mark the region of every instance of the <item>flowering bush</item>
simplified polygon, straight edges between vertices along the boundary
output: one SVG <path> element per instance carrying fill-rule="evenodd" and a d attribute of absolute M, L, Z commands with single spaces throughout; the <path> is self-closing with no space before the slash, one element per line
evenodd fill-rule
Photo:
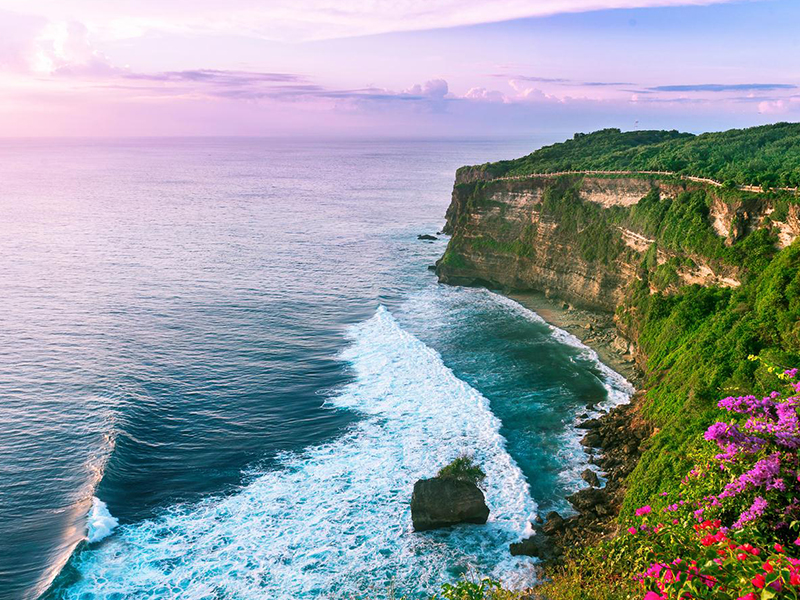
<path fill-rule="evenodd" d="M 765 397 L 746 396 L 725 398 L 717 405 L 730 413 L 730 420 L 714 423 L 703 437 L 717 446 L 700 451 L 698 464 L 683 481 L 678 499 L 663 498 L 663 507 L 658 511 L 649 505 L 636 509 L 636 518 L 623 536 L 629 538 L 614 543 L 637 547 L 637 555 L 646 558 L 649 565 L 638 577 L 644 587 L 646 600 L 697 598 L 729 598 L 743 600 L 778 598 L 797 598 L 800 593 L 800 560 L 790 556 L 800 545 L 796 530 L 800 519 L 800 475 L 798 471 L 798 450 L 800 446 L 799 394 L 798 369 L 790 369 L 780 374 L 786 385 L 786 393 L 773 392 Z"/>

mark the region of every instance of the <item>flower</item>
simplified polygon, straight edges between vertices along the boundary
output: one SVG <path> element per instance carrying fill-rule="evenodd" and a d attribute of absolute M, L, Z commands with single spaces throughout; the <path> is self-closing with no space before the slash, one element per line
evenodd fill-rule
<path fill-rule="evenodd" d="M 737 520 L 733 525 L 733 528 L 741 528 L 746 524 L 760 517 L 768 506 L 768 502 L 760 496 L 757 496 L 750 507 L 746 510 L 742 512 Z"/>
<path fill-rule="evenodd" d="M 628 533 L 632 534 L 636 534 L 637 531 L 636 528 L 632 527 L 630 527 L 627 529 Z"/>
<path fill-rule="evenodd" d="M 646 505 L 636 509 L 635 514 L 637 516 L 643 516 L 649 514 L 652 510 L 651 506 L 647 505 Z"/>
<path fill-rule="evenodd" d="M 766 581 L 763 575 L 759 574 L 758 573 L 751 581 L 752 584 L 756 587 L 760 589 L 764 587 L 766 583 Z"/>

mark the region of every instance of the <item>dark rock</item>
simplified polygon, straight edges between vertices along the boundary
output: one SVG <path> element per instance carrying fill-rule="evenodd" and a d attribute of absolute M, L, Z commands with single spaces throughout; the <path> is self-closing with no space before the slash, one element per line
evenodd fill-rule
<path fill-rule="evenodd" d="M 544 522 L 541 516 L 537 514 L 534 518 L 534 523 L 537 524 L 541 524 Z"/>
<path fill-rule="evenodd" d="M 420 234 L 422 235 L 418 235 L 418 240 L 438 240 L 438 238 L 434 236 L 427 234 Z"/>
<path fill-rule="evenodd" d="M 426 268 L 430 271 L 436 271 L 436 265 L 430 265 Z"/>
<path fill-rule="evenodd" d="M 600 428 L 601 422 L 597 419 L 591 419 L 581 423 L 577 425 L 577 428 L 582 429 L 592 430 Z"/>
<path fill-rule="evenodd" d="M 582 472 L 581 478 L 593 487 L 599 487 L 600 483 L 599 479 L 596 473 L 590 469 L 587 469 Z"/>
<path fill-rule="evenodd" d="M 489 513 L 483 493 L 475 483 L 453 479 L 439 477 L 416 481 L 411 501 L 411 512 L 414 531 L 422 531 L 444 527 L 461 523 L 469 523 L 482 524 L 486 523 Z"/>
<path fill-rule="evenodd" d="M 564 523 L 564 519 L 557 512 L 553 511 L 546 516 L 544 525 L 542 527 L 542 532 L 548 535 L 552 535 L 563 529 Z"/>
<path fill-rule="evenodd" d="M 537 557 L 543 560 L 551 560 L 559 556 L 561 552 L 551 539 L 549 541 L 545 535 L 537 534 L 519 542 L 510 544 L 509 548 L 512 556 L 526 556 Z"/>
<path fill-rule="evenodd" d="M 583 446 L 596 447 L 600 447 L 602 444 L 602 437 L 597 430 L 591 430 L 581 439 L 581 443 Z"/>
<path fill-rule="evenodd" d="M 607 500 L 607 496 L 602 490 L 595 488 L 588 488 L 579 491 L 565 498 L 579 511 L 593 511 L 599 505 L 604 504 Z"/>

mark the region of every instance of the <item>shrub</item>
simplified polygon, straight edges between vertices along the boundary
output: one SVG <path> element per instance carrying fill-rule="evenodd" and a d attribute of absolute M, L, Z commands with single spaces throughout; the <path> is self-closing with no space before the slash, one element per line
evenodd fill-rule
<path fill-rule="evenodd" d="M 800 541 L 797 524 L 800 519 L 800 482 L 798 452 L 800 448 L 800 383 L 797 368 L 781 372 L 770 366 L 765 368 L 783 382 L 785 390 L 760 397 L 750 395 L 724 398 L 717 403 L 729 416 L 709 426 L 704 435 L 705 441 L 692 458 L 697 462 L 672 495 L 664 491 L 658 500 L 638 508 L 619 536 L 572 556 L 542 590 L 547 599 L 558 600 L 585 598 L 642 598 L 646 600 L 723 599 L 754 600 L 800 597 L 800 560 L 795 558 Z M 586 594 L 605 583 L 608 592 Z"/>
<path fill-rule="evenodd" d="M 486 476 L 481 467 L 473 462 L 472 458 L 466 455 L 461 455 L 440 470 L 437 475 L 437 477 L 471 482 L 476 484 L 483 480 Z"/>
<path fill-rule="evenodd" d="M 455 584 L 447 584 L 443 585 L 440 593 L 432 596 L 430 600 L 521 600 L 526 597 L 523 593 L 507 590 L 503 588 L 500 582 L 488 578 L 484 578 L 477 582 L 466 578 Z"/>

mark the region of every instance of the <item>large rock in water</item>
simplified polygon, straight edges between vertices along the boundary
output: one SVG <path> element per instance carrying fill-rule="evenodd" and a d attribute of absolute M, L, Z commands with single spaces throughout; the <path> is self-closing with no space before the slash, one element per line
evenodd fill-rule
<path fill-rule="evenodd" d="M 471 482 L 456 479 L 435 477 L 430 479 L 423 479 L 416 482 L 411 501 L 411 512 L 414 531 L 424 531 L 464 523 L 485 524 L 490 511 L 485 502 L 484 495 L 477 485 Z"/>

